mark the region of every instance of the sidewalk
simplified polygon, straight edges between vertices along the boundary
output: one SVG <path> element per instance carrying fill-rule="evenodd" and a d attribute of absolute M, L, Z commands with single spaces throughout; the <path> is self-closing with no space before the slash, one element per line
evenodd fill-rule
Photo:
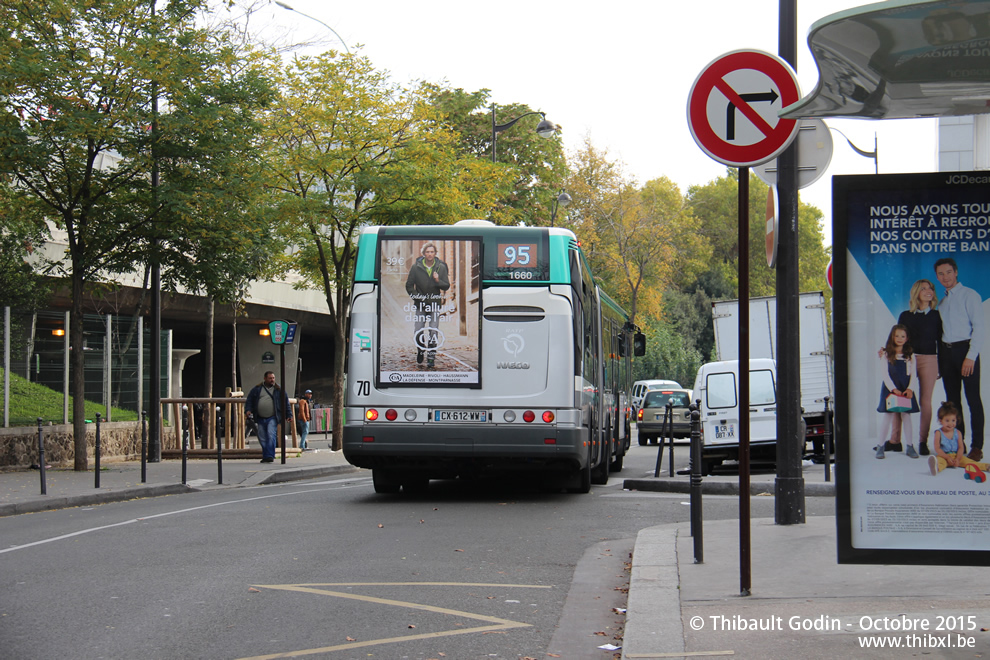
<path fill-rule="evenodd" d="M 622 654 L 622 659 L 705 657 L 755 658 L 761 660 L 859 658 L 985 658 L 990 651 L 990 590 L 981 567 L 838 565 L 836 561 L 836 517 L 829 516 L 808 517 L 804 525 L 776 525 L 772 519 L 753 519 L 750 525 L 750 596 L 742 596 L 738 519 L 703 522 L 703 563 L 694 563 L 694 543 L 688 522 L 646 528 L 639 532 L 634 550 Z M 664 471 L 659 479 L 627 479 L 626 489 L 683 492 L 689 476 L 667 477 Z M 807 464 L 804 470 L 806 497 L 833 496 L 833 484 L 823 482 L 824 466 Z M 738 475 L 705 477 L 703 494 L 738 494 Z M 774 473 L 751 475 L 752 492 L 773 492 Z"/>
<path fill-rule="evenodd" d="M 285 465 L 281 464 L 281 448 L 277 449 L 275 463 L 260 463 L 258 459 L 222 459 L 222 484 L 218 483 L 218 462 L 214 459 L 191 459 L 187 460 L 186 485 L 182 485 L 182 460 L 171 459 L 146 464 L 146 481 L 141 481 L 141 461 L 101 462 L 100 487 L 96 488 L 92 459 L 88 472 L 77 472 L 70 468 L 46 468 L 46 494 L 42 496 L 40 470 L 0 471 L 0 517 L 48 510 L 113 502 L 137 498 L 176 494 L 210 489 L 243 487 L 314 478 L 357 471 L 345 460 L 342 451 L 330 452 L 327 439 L 311 433 L 309 445 L 312 449 L 305 452 L 287 449 Z"/>

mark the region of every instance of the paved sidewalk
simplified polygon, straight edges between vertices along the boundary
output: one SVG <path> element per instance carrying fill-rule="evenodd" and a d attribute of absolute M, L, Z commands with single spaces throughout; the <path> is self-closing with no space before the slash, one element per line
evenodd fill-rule
<path fill-rule="evenodd" d="M 313 478 L 356 471 L 343 457 L 343 452 L 331 452 L 328 441 L 310 436 L 310 451 L 287 450 L 285 465 L 281 464 L 281 449 L 277 450 L 275 463 L 260 463 L 258 459 L 222 459 L 222 484 L 218 482 L 221 475 L 216 459 L 191 459 L 187 460 L 186 483 L 182 484 L 182 460 L 170 459 L 146 464 L 146 480 L 141 482 L 141 461 L 101 462 L 100 487 L 96 488 L 92 460 L 88 472 L 77 472 L 71 468 L 49 468 L 45 470 L 46 495 L 41 495 L 41 475 L 38 469 L 0 471 L 0 517 L 77 506 L 85 506 L 144 497 L 178 494 L 208 489 L 242 487 Z"/>
<path fill-rule="evenodd" d="M 622 654 L 622 659 L 720 657 L 766 660 L 857 658 L 877 659 L 990 657 L 990 588 L 985 568 L 932 566 L 840 565 L 836 562 L 836 517 L 816 516 L 799 525 L 776 525 L 772 519 L 751 520 L 751 596 L 741 596 L 739 520 L 704 521 L 703 526 L 703 563 L 696 563 L 689 522 L 653 527 L 639 531 L 634 550 Z M 689 476 L 668 477 L 665 472 L 660 478 L 626 479 L 625 488 L 684 493 Z M 804 464 L 806 497 L 833 497 L 833 484 L 823 482 L 824 466 Z M 738 475 L 705 477 L 703 494 L 738 494 Z M 752 492 L 773 494 L 774 473 L 751 475 Z"/>

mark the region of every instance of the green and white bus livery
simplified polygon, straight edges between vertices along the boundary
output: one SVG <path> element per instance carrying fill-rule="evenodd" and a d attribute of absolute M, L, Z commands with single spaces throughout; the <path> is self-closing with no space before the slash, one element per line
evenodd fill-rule
<path fill-rule="evenodd" d="M 629 445 L 631 356 L 644 354 L 645 338 L 630 322 L 627 313 L 598 287 L 574 233 L 562 228 L 501 227 L 484 220 L 465 220 L 449 226 L 367 227 L 360 238 L 351 300 L 343 451 L 350 464 L 372 469 L 376 492 L 422 491 L 431 479 L 466 478 L 501 471 L 529 473 L 543 485 L 588 493 L 592 483 L 605 484 L 610 471 L 619 471 Z"/>

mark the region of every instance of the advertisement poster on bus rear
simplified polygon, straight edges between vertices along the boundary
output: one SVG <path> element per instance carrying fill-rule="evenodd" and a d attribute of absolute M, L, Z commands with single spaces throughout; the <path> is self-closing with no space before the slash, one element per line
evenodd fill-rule
<path fill-rule="evenodd" d="M 380 245 L 379 356 L 379 386 L 480 386 L 480 260 L 480 240 L 462 240 L 424 238 L 382 239 Z"/>
<path fill-rule="evenodd" d="M 837 464 L 840 562 L 990 565 L 990 468 L 984 455 L 985 401 L 990 401 L 990 373 L 983 369 L 988 345 L 990 282 L 990 172 L 866 176 L 833 177 L 835 287 Z"/>

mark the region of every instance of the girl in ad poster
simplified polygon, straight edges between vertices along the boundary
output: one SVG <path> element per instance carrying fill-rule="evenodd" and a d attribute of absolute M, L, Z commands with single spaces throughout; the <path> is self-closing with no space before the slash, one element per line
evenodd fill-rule
<path fill-rule="evenodd" d="M 880 441 L 876 448 L 876 459 L 883 459 L 885 455 L 883 439 L 889 436 L 891 426 L 895 417 L 899 419 L 904 434 L 909 440 L 913 438 L 912 414 L 920 410 L 915 394 L 918 388 L 917 363 L 910 344 L 906 326 L 898 324 L 893 326 L 888 336 L 882 359 L 882 383 L 878 411 L 882 416 Z M 919 458 L 912 440 L 907 443 L 906 455 L 911 458 Z"/>

